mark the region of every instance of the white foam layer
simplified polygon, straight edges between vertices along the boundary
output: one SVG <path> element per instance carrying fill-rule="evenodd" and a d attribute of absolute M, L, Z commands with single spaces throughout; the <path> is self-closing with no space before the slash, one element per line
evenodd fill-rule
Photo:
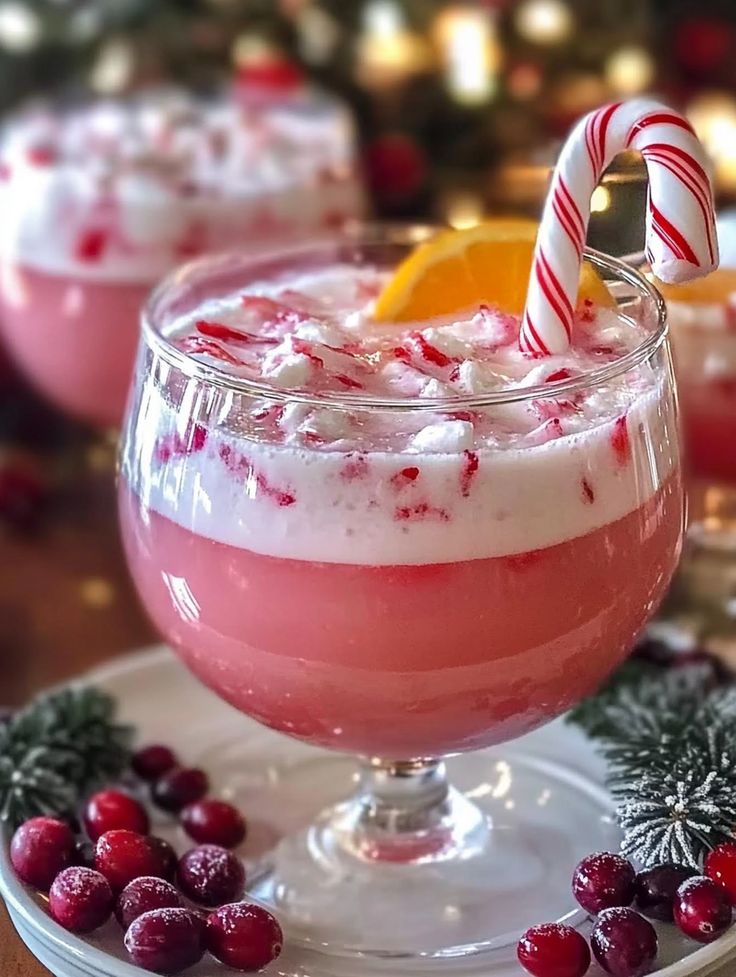
<path fill-rule="evenodd" d="M 637 398 L 624 419 L 613 420 L 589 430 L 519 450 L 480 448 L 472 453 L 323 451 L 230 438 L 210 432 L 202 450 L 160 461 L 161 447 L 177 428 L 173 410 L 149 387 L 146 392 L 147 409 L 123 467 L 123 474 L 143 504 L 200 536 L 262 554 L 304 560 L 366 565 L 430 564 L 525 553 L 578 537 L 618 520 L 650 500 L 676 468 L 677 442 L 673 405 L 659 388 Z"/>
<path fill-rule="evenodd" d="M 353 163 L 353 129 L 345 109 L 322 94 L 306 92 L 285 105 L 247 112 L 226 98 L 205 102 L 180 93 L 156 92 L 130 102 L 104 102 L 62 116 L 36 111 L 20 114 L 6 126 L 0 149 L 0 257 L 52 274 L 99 280 L 154 281 L 180 262 L 201 253 L 315 232 L 363 213 L 363 193 Z"/>

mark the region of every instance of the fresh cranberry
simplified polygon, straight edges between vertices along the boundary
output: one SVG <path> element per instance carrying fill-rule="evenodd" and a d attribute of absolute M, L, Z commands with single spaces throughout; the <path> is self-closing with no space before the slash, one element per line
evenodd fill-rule
<path fill-rule="evenodd" d="M 634 898 L 635 871 L 631 863 L 621 856 L 605 852 L 591 855 L 581 861 L 574 872 L 572 886 L 573 894 L 580 905 L 589 913 L 596 914 L 606 909 L 630 906 Z"/>
<path fill-rule="evenodd" d="M 517 955 L 520 963 L 534 977 L 582 977 L 588 970 L 591 960 L 590 950 L 586 941 L 580 933 L 571 927 L 560 924 L 545 924 L 532 927 L 522 936 L 517 948 Z"/>
<path fill-rule="evenodd" d="M 148 815 L 142 805 L 128 794 L 112 789 L 107 789 L 94 794 L 87 803 L 84 810 L 84 822 L 86 831 L 93 842 L 108 831 L 115 829 L 127 829 L 142 834 L 147 834 L 150 826 Z"/>
<path fill-rule="evenodd" d="M 157 909 L 182 907 L 182 899 L 179 893 L 172 884 L 158 877 L 145 876 L 133 880 L 125 887 L 118 897 L 115 907 L 115 916 L 122 927 L 127 930 L 133 921 L 145 913 Z"/>
<path fill-rule="evenodd" d="M 204 799 L 188 806 L 181 812 L 181 823 L 187 834 L 196 842 L 218 844 L 227 848 L 233 848 L 242 842 L 246 835 L 246 824 L 240 812 L 232 805 L 223 801 L 211 799 Z"/>
<path fill-rule="evenodd" d="M 641 872 L 636 876 L 635 887 L 636 892 L 634 906 L 647 917 L 666 922 L 673 922 L 673 905 L 678 889 L 683 882 L 696 873 L 684 865 L 669 863 L 657 866 Z"/>
<path fill-rule="evenodd" d="M 107 921 L 111 914 L 114 898 L 109 882 L 102 874 L 90 868 L 75 866 L 64 869 L 54 880 L 49 893 L 49 911 L 52 918 L 67 930 L 77 933 L 88 933 L 100 927 Z"/>
<path fill-rule="evenodd" d="M 726 893 L 732 905 L 736 905 L 736 843 L 726 842 L 713 849 L 706 857 L 704 865 L 704 874 L 722 888 Z"/>
<path fill-rule="evenodd" d="M 165 877 L 166 866 L 162 854 L 147 836 L 125 829 L 114 829 L 101 836 L 96 843 L 95 854 L 95 868 L 107 878 L 115 892 L 119 892 L 133 879 L 143 876 Z"/>
<path fill-rule="evenodd" d="M 245 871 L 241 861 L 231 852 L 220 846 L 207 844 L 199 846 L 185 853 L 179 861 L 178 872 L 179 885 L 183 893 L 193 901 L 208 906 L 219 906 L 225 903 L 237 901 L 242 896 L 245 883 Z"/>
<path fill-rule="evenodd" d="M 137 751 L 133 756 L 131 762 L 132 770 L 142 779 L 148 781 L 155 781 L 177 766 L 178 760 L 174 753 L 169 747 L 158 744 L 152 744 Z"/>
<path fill-rule="evenodd" d="M 10 847 L 10 860 L 17 875 L 24 882 L 42 891 L 47 891 L 57 874 L 70 864 L 75 843 L 74 835 L 68 825 L 59 820 L 47 817 L 36 817 L 27 821 L 18 828 L 13 836 Z"/>
<path fill-rule="evenodd" d="M 95 868 L 95 847 L 90 841 L 83 839 L 78 839 L 75 844 L 73 852 L 71 857 L 70 864 L 82 867 L 91 868 Z"/>
<path fill-rule="evenodd" d="M 206 774 L 202 770 L 195 768 L 175 768 L 153 783 L 152 798 L 155 804 L 168 812 L 177 813 L 188 805 L 201 799 L 207 792 L 209 788 L 209 782 Z"/>
<path fill-rule="evenodd" d="M 206 925 L 205 938 L 207 949 L 220 962 L 231 968 L 242 971 L 258 971 L 280 956 L 283 944 L 283 933 L 277 920 L 266 910 L 256 905 L 241 902 L 224 905 L 209 915 Z"/>
<path fill-rule="evenodd" d="M 135 919 L 127 930 L 124 940 L 126 949 L 134 963 L 144 969 L 163 974 L 175 974 L 195 964 L 202 958 L 204 951 L 204 922 L 198 915 L 184 908 L 163 908 L 149 911 Z"/>
<path fill-rule="evenodd" d="M 642 977 L 652 970 L 658 951 L 658 942 L 656 933 L 651 923 L 638 913 L 628 908 L 612 908 L 602 912 L 597 920 L 590 937 L 592 951 L 600 966 L 613 977 Z"/>
<path fill-rule="evenodd" d="M 167 881 L 172 882 L 176 879 L 178 864 L 178 857 L 174 849 L 169 842 L 157 836 L 148 836 L 148 840 L 151 847 L 160 860 L 161 869 L 159 875 Z"/>
<path fill-rule="evenodd" d="M 703 876 L 697 876 L 685 881 L 678 890 L 674 904 L 674 921 L 683 933 L 695 941 L 706 944 L 718 939 L 731 926 L 732 914 L 730 899 L 722 887 L 711 879 Z"/>

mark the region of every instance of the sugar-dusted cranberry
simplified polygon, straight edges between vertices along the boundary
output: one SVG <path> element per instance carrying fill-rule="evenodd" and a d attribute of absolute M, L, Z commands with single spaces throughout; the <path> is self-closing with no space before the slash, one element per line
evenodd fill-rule
<path fill-rule="evenodd" d="M 706 944 L 718 939 L 731 926 L 732 912 L 730 900 L 724 889 L 711 879 L 703 876 L 697 876 L 685 881 L 678 890 L 674 904 L 674 921 L 682 932 L 695 941 Z"/>
<path fill-rule="evenodd" d="M 142 748 L 135 752 L 131 761 L 132 768 L 139 777 L 147 781 L 155 781 L 178 765 L 177 755 L 168 747 L 160 744 L 153 744 Z"/>
<path fill-rule="evenodd" d="M 224 905 L 209 915 L 207 921 L 205 935 L 207 949 L 218 961 L 234 969 L 242 971 L 258 971 L 280 956 L 283 944 L 283 933 L 277 920 L 265 909 L 256 905 L 241 902 Z M 581 977 L 573 974 L 569 977 Z"/>
<path fill-rule="evenodd" d="M 198 768 L 176 768 L 161 777 L 152 786 L 152 798 L 155 804 L 166 811 L 177 813 L 188 805 L 202 799 L 209 789 L 209 782 L 206 774 Z"/>
<path fill-rule="evenodd" d="M 726 841 L 707 854 L 704 865 L 704 874 L 722 888 L 727 894 L 732 906 L 736 905 L 736 843 Z"/>
<path fill-rule="evenodd" d="M 142 834 L 148 833 L 150 823 L 147 812 L 140 803 L 128 794 L 118 790 L 108 789 L 95 793 L 86 804 L 83 817 L 86 830 L 91 840 L 95 841 L 109 830 L 124 828 Z"/>
<path fill-rule="evenodd" d="M 115 892 L 119 892 L 133 879 L 143 876 L 165 877 L 166 866 L 162 854 L 149 837 L 126 829 L 114 829 L 101 836 L 96 843 L 95 852 L 95 868 L 107 878 Z"/>
<path fill-rule="evenodd" d="M 77 933 L 88 933 L 102 926 L 111 915 L 114 898 L 109 882 L 101 873 L 89 868 L 77 866 L 64 869 L 54 880 L 49 893 L 49 912 L 53 919 L 69 931 Z"/>
<path fill-rule="evenodd" d="M 573 877 L 572 888 L 574 896 L 583 909 L 592 914 L 596 914 L 608 908 L 631 906 L 635 893 L 634 885 L 636 874 L 632 864 L 618 854 L 604 852 L 590 855 L 583 859 L 576 868 Z"/>
<path fill-rule="evenodd" d="M 18 828 L 13 836 L 10 847 L 10 860 L 17 875 L 24 882 L 42 891 L 47 891 L 57 874 L 70 864 L 75 843 L 74 835 L 68 825 L 62 821 L 48 817 L 36 817 L 27 821 Z"/>
<path fill-rule="evenodd" d="M 520 963 L 534 977 L 582 977 L 587 973 L 591 960 L 591 955 L 587 942 L 579 932 L 571 927 L 561 924 L 543 924 L 529 928 L 521 938 L 517 948 L 517 955 Z"/>
<path fill-rule="evenodd" d="M 148 836 L 148 840 L 151 847 L 160 860 L 160 877 L 172 883 L 176 877 L 178 865 L 178 857 L 172 845 L 164 839 L 157 836 Z"/>
<path fill-rule="evenodd" d="M 207 844 L 196 847 L 185 853 L 179 861 L 178 872 L 179 885 L 183 893 L 193 901 L 211 907 L 237 901 L 243 894 L 245 882 L 245 872 L 242 862 L 231 852 L 220 846 Z"/>
<path fill-rule="evenodd" d="M 592 931 L 590 940 L 593 953 L 600 966 L 613 977 L 643 977 L 652 970 L 657 956 L 658 944 L 657 935 L 651 923 L 638 913 L 628 908 L 611 908 L 601 913 Z"/>
<path fill-rule="evenodd" d="M 183 904 L 180 894 L 172 884 L 158 877 L 144 876 L 133 880 L 125 887 L 118 897 L 115 907 L 115 916 L 122 927 L 127 930 L 133 921 L 145 913 L 153 910 L 167 908 L 181 908 Z"/>
<path fill-rule="evenodd" d="M 95 867 L 95 846 L 87 840 L 83 839 L 78 839 L 75 844 L 70 861 L 71 865 L 93 868 Z"/>
<path fill-rule="evenodd" d="M 187 834 L 196 842 L 217 844 L 227 848 L 233 848 L 242 842 L 246 835 L 246 823 L 239 811 L 232 805 L 224 801 L 212 799 L 204 799 L 188 806 L 181 812 L 181 823 Z"/>
<path fill-rule="evenodd" d="M 126 950 L 135 964 L 146 970 L 162 974 L 175 974 L 195 964 L 202 958 L 204 951 L 204 922 L 199 915 L 183 908 L 163 908 L 149 911 L 133 921 L 127 931 L 124 940 Z"/>
<path fill-rule="evenodd" d="M 642 871 L 635 878 L 635 908 L 648 917 L 666 922 L 672 922 L 674 901 L 679 887 L 684 881 L 696 874 L 693 870 L 683 865 L 667 863 Z"/>

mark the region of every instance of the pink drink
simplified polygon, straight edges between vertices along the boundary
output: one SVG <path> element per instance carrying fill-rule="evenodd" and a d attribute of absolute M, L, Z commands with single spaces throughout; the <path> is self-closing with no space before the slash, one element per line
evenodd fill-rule
<path fill-rule="evenodd" d="M 188 379 L 175 357 L 143 349 L 138 396 L 132 407 L 119 493 L 127 556 L 138 588 L 157 627 L 201 680 L 238 708 L 277 730 L 338 749 L 399 758 L 462 751 L 509 739 L 553 718 L 596 687 L 624 656 L 667 588 L 678 554 L 682 520 L 674 407 L 662 377 L 648 360 L 605 382 L 569 389 L 570 379 L 614 363 L 641 343 L 645 331 L 608 310 L 587 310 L 577 323 L 574 350 L 539 362 L 517 351 L 518 320 L 482 308 L 462 321 L 379 326 L 370 319 L 370 299 L 386 275 L 381 271 L 339 264 L 254 284 L 234 296 L 172 312 L 167 341 L 217 373 Z M 450 398 L 537 387 L 536 398 L 453 410 Z M 290 391 L 286 403 L 216 387 L 218 373 Z M 415 408 L 409 413 L 341 404 L 351 396 L 396 398 Z M 299 402 L 299 389 L 317 399 Z"/>
<path fill-rule="evenodd" d="M 669 301 L 668 305 L 681 401 L 683 430 L 687 459 L 692 475 L 697 478 L 736 484 L 736 316 L 725 298 L 722 304 L 701 305 Z"/>
<path fill-rule="evenodd" d="M 465 751 L 516 737 L 553 718 L 593 691 L 630 648 L 632 638 L 643 626 L 672 572 L 681 518 L 679 487 L 673 478 L 647 503 L 625 517 L 581 537 L 539 550 L 495 558 L 413 566 L 360 566 L 273 558 L 207 539 L 154 512 L 142 510 L 139 498 L 124 484 L 121 489 L 122 522 L 131 569 L 154 624 L 177 649 L 194 674 L 234 706 L 273 728 L 309 741 L 343 750 L 398 757 Z M 193 620 L 184 595 L 172 593 L 172 579 L 182 580 L 196 599 L 197 620 Z M 576 607 L 574 625 L 570 620 L 569 605 Z"/>
<path fill-rule="evenodd" d="M 344 110 L 328 98 L 305 90 L 284 101 L 255 107 L 222 98 L 207 103 L 179 93 L 155 92 L 128 102 L 100 102 L 65 114 L 21 113 L 8 127 L 0 151 L 0 318 L 10 352 L 30 381 L 65 410 L 98 424 L 120 423 L 137 343 L 139 308 L 154 283 L 175 265 L 198 254 L 330 229 L 362 212 L 362 194 L 352 161 L 352 128 Z"/>
<path fill-rule="evenodd" d="M 52 275 L 18 264 L 4 267 L 2 298 L 2 323 L 6 340 L 19 367 L 35 386 L 71 414 L 100 425 L 118 424 L 130 381 L 130 366 L 134 360 L 137 338 L 136 324 L 141 307 L 150 289 L 149 284 L 123 281 L 90 281 L 83 278 Z"/>

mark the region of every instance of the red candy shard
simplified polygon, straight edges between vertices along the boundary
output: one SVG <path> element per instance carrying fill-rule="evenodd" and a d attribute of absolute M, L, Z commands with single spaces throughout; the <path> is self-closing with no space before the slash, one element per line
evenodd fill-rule
<path fill-rule="evenodd" d="M 587 478 L 583 477 L 581 480 L 581 488 L 584 501 L 588 504 L 593 504 L 595 500 L 595 493 L 590 483 Z"/>
<path fill-rule="evenodd" d="M 547 383 L 560 381 L 571 378 L 572 374 L 570 370 L 566 368 L 560 368 L 547 376 L 544 382 Z"/>
<path fill-rule="evenodd" d="M 420 473 L 420 469 L 415 466 L 410 466 L 402 469 L 391 477 L 390 483 L 394 489 L 399 490 L 416 481 Z"/>
<path fill-rule="evenodd" d="M 268 345 L 277 344 L 278 340 L 273 337 L 259 335 L 240 330 L 222 323 L 206 320 L 197 320 L 195 327 L 201 334 L 210 338 L 228 341 L 247 343 L 260 343 Z"/>
<path fill-rule="evenodd" d="M 168 461 L 174 457 L 185 457 L 202 450 L 207 442 L 208 433 L 205 427 L 195 423 L 183 436 L 177 432 L 158 439 L 154 447 L 154 457 L 157 462 L 162 463 Z"/>
<path fill-rule="evenodd" d="M 335 374 L 334 379 L 349 389 L 363 389 L 363 384 L 359 381 L 345 374 Z"/>
<path fill-rule="evenodd" d="M 426 502 L 422 502 L 411 506 L 396 507 L 394 517 L 398 521 L 420 521 L 430 519 L 436 519 L 443 522 L 451 521 L 448 513 L 444 508 L 433 506 Z"/>
<path fill-rule="evenodd" d="M 248 482 L 252 480 L 259 492 L 272 500 L 280 507 L 287 507 L 293 505 L 296 501 L 296 496 L 290 491 L 278 488 L 272 485 L 264 474 L 256 470 L 247 456 L 237 453 L 228 445 L 221 445 L 219 452 L 220 458 L 229 470 L 243 478 Z"/>
<path fill-rule="evenodd" d="M 176 341 L 175 345 L 184 352 L 196 354 L 205 354 L 234 366 L 241 366 L 246 365 L 243 360 L 233 355 L 218 343 L 199 336 L 187 336 Z"/>
<path fill-rule="evenodd" d="M 26 158 L 30 164 L 41 167 L 53 165 L 56 161 L 57 157 L 56 151 L 52 146 L 40 144 L 28 147 L 26 151 Z"/>
<path fill-rule="evenodd" d="M 629 461 L 631 454 L 631 447 L 627 424 L 627 417 L 624 415 L 616 419 L 610 439 L 614 454 L 619 464 L 623 466 Z"/>
<path fill-rule="evenodd" d="M 109 237 L 106 230 L 98 228 L 90 228 L 81 233 L 76 243 L 74 251 L 76 259 L 86 262 L 94 262 L 100 260 L 103 256 L 109 241 Z"/>
<path fill-rule="evenodd" d="M 430 343 L 421 332 L 416 331 L 409 334 L 409 339 L 412 343 L 421 357 L 428 362 L 439 367 L 444 367 L 449 366 L 455 361 L 442 351 Z"/>
<path fill-rule="evenodd" d="M 469 497 L 472 483 L 478 471 L 479 461 L 477 453 L 466 449 L 463 453 L 463 462 L 460 481 L 461 493 L 463 497 Z"/>

